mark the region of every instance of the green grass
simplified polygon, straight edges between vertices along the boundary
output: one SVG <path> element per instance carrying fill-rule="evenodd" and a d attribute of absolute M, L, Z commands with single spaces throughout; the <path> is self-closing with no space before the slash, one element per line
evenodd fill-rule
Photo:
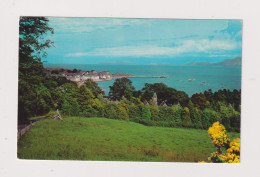
<path fill-rule="evenodd" d="M 212 143 L 206 130 L 175 128 L 153 127 L 148 127 L 137 123 L 118 120 L 114 120 L 103 118 L 92 118 L 66 117 L 63 121 L 57 120 L 42 120 L 38 122 L 19 140 L 18 147 L 18 158 L 25 159 L 42 159 L 93 160 L 108 161 L 106 160 L 117 161 L 162 161 L 185 162 L 195 162 L 207 159 L 211 152 L 217 151 Z M 239 137 L 241 134 L 231 132 L 229 135 L 231 139 Z"/>

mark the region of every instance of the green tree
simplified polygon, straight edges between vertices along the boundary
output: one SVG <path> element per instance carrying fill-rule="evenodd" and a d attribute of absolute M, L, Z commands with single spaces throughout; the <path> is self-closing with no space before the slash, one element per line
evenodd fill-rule
<path fill-rule="evenodd" d="M 190 113 L 189 108 L 185 107 L 182 112 L 182 123 L 183 127 L 190 127 L 191 126 Z"/>
<path fill-rule="evenodd" d="M 49 89 L 53 103 L 55 109 L 60 109 L 63 103 L 64 98 L 64 94 L 61 90 L 60 88 L 57 88 L 53 89 Z"/>
<path fill-rule="evenodd" d="M 203 110 L 203 114 L 201 120 L 202 120 L 202 124 L 204 129 L 208 129 L 212 124 L 218 121 L 221 122 L 221 120 L 219 114 L 215 111 L 211 109 L 207 108 Z"/>
<path fill-rule="evenodd" d="M 208 104 L 207 100 L 208 101 L 205 95 L 201 93 L 195 93 L 197 94 L 193 94 L 191 98 L 192 103 L 194 103 L 194 105 L 202 110 L 205 109 Z"/>
<path fill-rule="evenodd" d="M 135 89 L 132 85 L 132 81 L 130 79 L 126 78 L 118 78 L 120 79 L 116 79 L 113 85 L 114 86 L 110 86 L 109 98 L 113 100 L 120 100 L 123 96 L 129 100 L 130 100 L 133 95 L 133 93 L 135 90 Z"/>
<path fill-rule="evenodd" d="M 85 83 L 86 87 L 90 89 L 94 96 L 97 98 L 99 94 L 104 95 L 104 91 L 99 87 L 97 83 L 91 80 L 87 80 Z"/>
<path fill-rule="evenodd" d="M 229 131 L 231 127 L 231 119 L 235 114 L 236 111 L 235 110 L 230 103 L 227 107 L 223 102 L 219 102 L 219 113 L 221 118 L 221 122 Z"/>
<path fill-rule="evenodd" d="M 102 104 L 102 100 L 95 98 L 93 103 L 92 106 L 92 107 L 95 111 L 95 114 L 97 114 L 93 116 L 99 116 L 103 117 L 104 115 L 104 104 Z"/>
<path fill-rule="evenodd" d="M 68 102 L 66 101 L 68 100 L 64 100 L 63 104 L 62 105 L 62 113 L 66 115 L 71 115 L 72 109 L 72 107 L 70 103 Z"/>
<path fill-rule="evenodd" d="M 38 85 L 40 86 L 36 88 L 36 97 L 35 104 L 36 102 L 35 107 L 36 107 L 35 110 L 35 115 L 40 115 L 48 113 L 53 104 L 52 100 L 51 95 L 48 89 L 41 84 L 42 85 Z"/>
<path fill-rule="evenodd" d="M 159 110 L 158 106 L 152 105 L 150 106 L 149 106 L 151 114 L 151 120 L 155 121 L 159 121 Z"/>
<path fill-rule="evenodd" d="M 202 128 L 203 127 L 202 124 L 201 115 L 203 114 L 202 111 L 197 108 L 196 107 L 193 111 L 193 115 L 191 116 L 192 120 L 191 118 L 192 123 L 195 128 Z"/>
<path fill-rule="evenodd" d="M 188 107 L 190 112 L 191 120 L 195 118 L 192 117 L 194 112 L 195 107 L 192 101 L 190 99 L 187 106 Z"/>
<path fill-rule="evenodd" d="M 143 106 L 142 109 L 142 119 L 146 120 L 150 120 L 151 118 L 151 114 L 150 110 L 147 106 Z"/>
<path fill-rule="evenodd" d="M 45 107 L 46 101 L 44 98 L 38 99 L 36 93 L 39 86 L 42 83 L 44 74 L 43 69 L 43 65 L 40 58 L 47 55 L 46 49 L 53 46 L 53 42 L 48 39 L 45 39 L 44 36 L 49 32 L 53 33 L 55 31 L 48 26 L 48 19 L 43 17 L 21 17 L 19 25 L 19 69 L 18 92 L 18 122 L 22 122 L 27 120 L 31 116 L 36 113 L 34 111 L 36 104 Z M 47 111 L 47 109 L 44 111 L 43 112 Z"/>
<path fill-rule="evenodd" d="M 76 100 L 73 100 L 71 107 L 71 115 L 76 116 L 78 116 L 80 112 L 80 106 Z"/>
<path fill-rule="evenodd" d="M 234 111 L 234 112 L 230 119 L 230 125 L 232 128 L 236 128 L 236 131 L 240 132 L 240 113 L 236 111 Z"/>
<path fill-rule="evenodd" d="M 131 104 L 130 106 L 129 104 L 129 119 L 130 121 L 139 122 L 141 118 L 142 114 L 142 106 L 140 103 L 139 105 L 135 104 Z"/>
<path fill-rule="evenodd" d="M 171 119 L 171 114 L 170 109 L 172 108 L 164 106 L 159 106 L 159 120 L 162 121 L 170 121 Z"/>
<path fill-rule="evenodd" d="M 94 96 L 90 90 L 91 89 L 89 89 L 84 85 L 82 85 L 81 87 L 80 85 L 79 92 L 77 100 L 80 105 L 82 111 L 90 111 L 91 113 L 92 106 L 94 102 Z"/>
<path fill-rule="evenodd" d="M 182 115 L 183 109 L 182 107 L 177 105 L 174 105 L 171 107 L 173 111 L 173 118 L 176 126 L 181 127 L 182 125 Z"/>
<path fill-rule="evenodd" d="M 104 115 L 106 118 L 115 119 L 119 119 L 118 113 L 119 111 L 116 103 L 107 103 L 106 105 L 105 103 L 104 110 Z"/>
<path fill-rule="evenodd" d="M 72 82 L 70 83 L 66 83 L 64 84 L 59 88 L 60 90 L 63 94 L 63 98 L 65 99 L 71 104 L 73 103 L 74 99 L 78 99 L 79 94 L 80 96 L 79 89 L 76 83 Z"/>
<path fill-rule="evenodd" d="M 180 91 L 177 91 L 176 89 L 168 87 L 166 84 L 162 83 L 158 83 L 150 84 L 146 83 L 144 88 L 141 90 L 142 96 L 142 101 L 149 100 L 153 97 L 154 93 L 158 94 L 157 95 L 158 102 L 159 104 L 163 102 L 164 101 L 167 105 L 171 105 L 180 103 L 181 105 L 185 105 L 188 103 L 189 99 L 188 95 L 184 92 Z"/>
<path fill-rule="evenodd" d="M 121 103 L 118 105 L 119 113 L 119 119 L 124 120 L 129 120 L 129 111 L 128 107 L 126 103 Z"/>

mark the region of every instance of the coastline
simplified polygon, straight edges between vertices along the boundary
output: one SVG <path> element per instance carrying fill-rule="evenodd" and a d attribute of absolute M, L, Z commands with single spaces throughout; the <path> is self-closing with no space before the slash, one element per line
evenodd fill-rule
<path fill-rule="evenodd" d="M 81 85 L 82 84 L 84 84 L 87 80 L 91 80 L 95 82 L 99 82 L 110 81 L 114 79 L 123 78 L 166 78 L 166 76 L 134 76 L 133 74 L 123 73 L 110 73 L 110 72 L 106 70 L 102 71 L 90 70 L 92 71 L 86 71 L 74 69 L 70 69 L 58 67 L 45 67 L 44 70 L 47 77 L 64 77 L 69 80 L 77 83 Z"/>
<path fill-rule="evenodd" d="M 91 81 L 97 82 L 101 82 L 110 81 L 114 79 L 121 78 L 166 78 L 166 76 L 122 76 L 120 77 L 113 77 L 110 79 L 103 79 L 93 80 Z"/>

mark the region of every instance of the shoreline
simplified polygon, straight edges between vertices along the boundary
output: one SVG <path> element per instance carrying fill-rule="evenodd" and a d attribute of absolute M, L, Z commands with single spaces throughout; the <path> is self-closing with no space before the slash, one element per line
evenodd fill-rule
<path fill-rule="evenodd" d="M 101 82 L 110 81 L 114 79 L 123 78 L 168 78 L 164 76 L 119 76 L 117 77 L 113 77 L 109 79 L 96 79 L 91 81 L 97 82 Z"/>
<path fill-rule="evenodd" d="M 99 82 L 110 81 L 114 79 L 123 78 L 166 78 L 166 76 L 134 76 L 133 74 L 123 73 L 111 73 L 107 70 L 103 71 L 94 71 L 96 70 L 86 71 L 74 69 L 73 70 L 65 68 L 57 67 L 45 67 L 44 69 L 47 77 L 64 77 L 69 80 L 80 84 L 80 85 L 85 83 L 87 80 L 91 80 L 94 82 Z"/>

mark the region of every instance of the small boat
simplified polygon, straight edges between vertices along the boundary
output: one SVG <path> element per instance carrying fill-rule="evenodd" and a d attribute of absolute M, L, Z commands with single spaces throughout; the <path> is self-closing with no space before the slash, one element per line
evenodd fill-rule
<path fill-rule="evenodd" d="M 189 78 L 191 79 L 188 79 L 188 81 L 192 81 L 196 79 L 193 78 Z"/>
<path fill-rule="evenodd" d="M 166 76 L 160 76 L 160 78 L 166 78 Z"/>

